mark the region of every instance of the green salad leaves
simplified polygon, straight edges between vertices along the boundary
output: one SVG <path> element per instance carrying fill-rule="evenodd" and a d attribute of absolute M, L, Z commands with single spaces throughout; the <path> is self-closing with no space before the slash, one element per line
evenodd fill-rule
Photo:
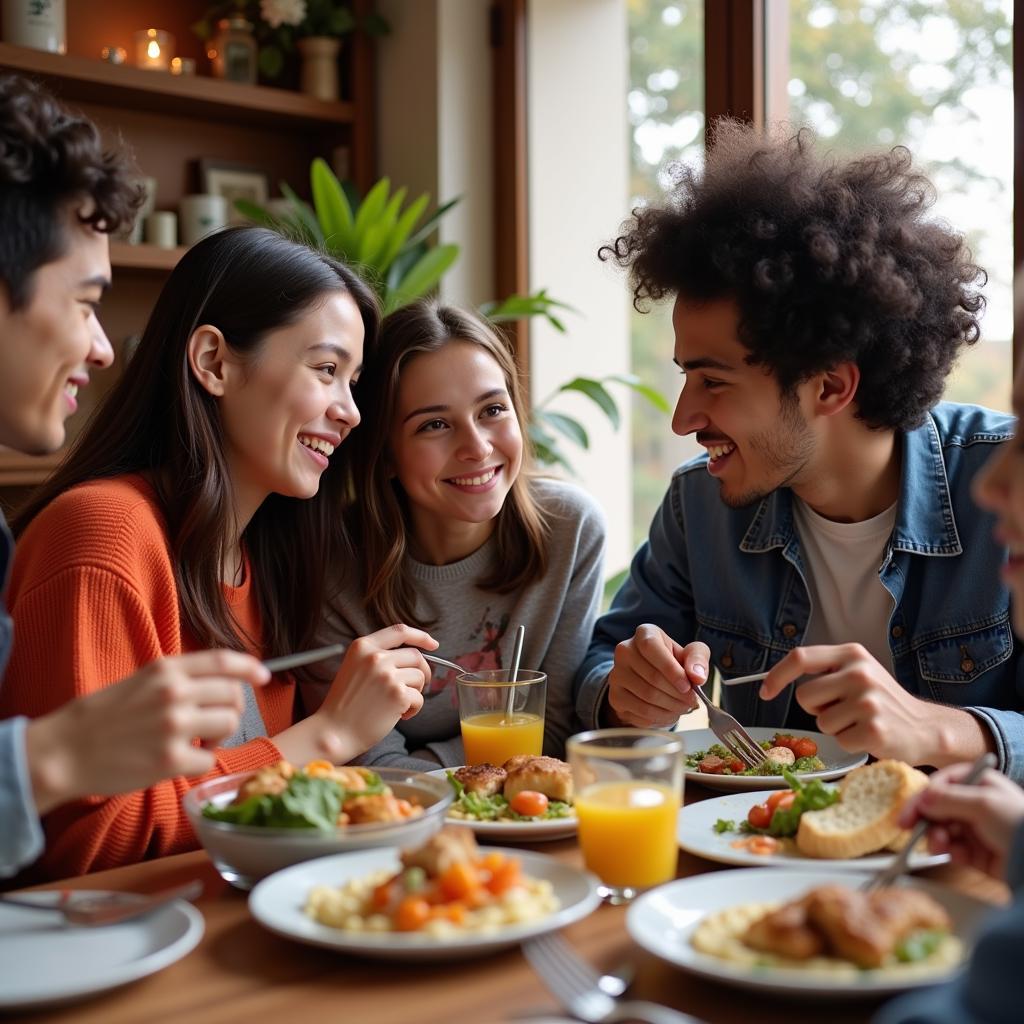
<path fill-rule="evenodd" d="M 351 790 L 332 779 L 310 776 L 297 771 L 282 793 L 275 795 L 254 795 L 239 803 L 218 807 L 211 803 L 203 807 L 203 817 L 233 824 L 273 828 L 335 830 L 343 804 L 351 797 L 377 795 L 385 792 L 385 785 L 375 772 L 367 780 L 367 789 Z"/>
<path fill-rule="evenodd" d="M 792 804 L 787 808 L 777 808 L 772 817 L 767 833 L 775 837 L 794 836 L 797 832 L 801 815 L 806 811 L 820 810 L 837 802 L 840 797 L 839 790 L 835 787 L 827 785 L 816 779 L 802 783 L 790 770 L 784 769 L 782 775 L 796 795 Z"/>

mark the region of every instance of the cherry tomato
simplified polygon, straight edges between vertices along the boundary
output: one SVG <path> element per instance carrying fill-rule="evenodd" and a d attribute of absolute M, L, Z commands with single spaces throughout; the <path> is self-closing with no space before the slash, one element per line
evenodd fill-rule
<path fill-rule="evenodd" d="M 816 756 L 818 749 L 816 743 L 809 738 L 802 737 L 796 739 L 792 747 L 793 752 L 796 758 L 811 757 Z"/>
<path fill-rule="evenodd" d="M 791 806 L 792 802 L 795 797 L 795 793 L 791 790 L 782 789 L 777 791 L 770 796 L 766 802 L 769 809 L 773 811 L 781 805 L 785 807 Z"/>
<path fill-rule="evenodd" d="M 726 765 L 725 761 L 716 755 L 708 755 L 699 762 L 698 767 L 698 772 L 713 774 L 721 774 Z"/>
<path fill-rule="evenodd" d="M 510 802 L 511 809 L 520 815 L 533 817 L 542 815 L 547 811 L 549 802 L 548 798 L 545 794 L 535 791 L 524 790 L 516 794 Z"/>
<path fill-rule="evenodd" d="M 797 738 L 790 734 L 780 733 L 776 733 L 772 741 L 772 746 L 778 746 L 793 750 Z"/>
<path fill-rule="evenodd" d="M 772 817 L 773 811 L 769 808 L 767 803 L 761 803 L 753 806 L 748 813 L 747 818 L 749 824 L 755 828 L 764 829 L 768 828 Z"/>
<path fill-rule="evenodd" d="M 767 806 L 772 813 L 776 810 L 781 809 L 785 810 L 792 806 L 796 794 L 791 790 L 781 790 L 772 794 L 766 802 Z"/>
<path fill-rule="evenodd" d="M 738 759 L 733 759 L 728 762 L 728 767 L 733 774 L 740 774 L 746 769 L 746 765 Z"/>

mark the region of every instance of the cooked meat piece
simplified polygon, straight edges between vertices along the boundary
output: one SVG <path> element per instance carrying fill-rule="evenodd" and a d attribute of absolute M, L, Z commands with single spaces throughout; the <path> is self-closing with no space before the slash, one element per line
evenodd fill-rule
<path fill-rule="evenodd" d="M 573 796 L 573 780 L 570 766 L 564 762 L 554 758 L 541 756 L 533 758 L 509 770 L 504 789 L 504 796 L 510 801 L 517 793 L 527 790 L 540 792 L 552 799 L 571 803 Z"/>
<path fill-rule="evenodd" d="M 799 960 L 809 959 L 822 954 L 826 945 L 821 936 L 808 922 L 807 909 L 807 898 L 785 904 L 752 923 L 741 939 L 745 944 L 755 949 Z"/>
<path fill-rule="evenodd" d="M 361 791 L 367 789 L 367 779 L 363 773 L 359 768 L 343 766 L 336 766 L 331 777 L 347 789 L 351 791 Z"/>
<path fill-rule="evenodd" d="M 476 859 L 479 855 L 479 848 L 472 832 L 469 828 L 457 826 L 445 826 L 418 849 L 403 851 L 400 856 L 404 868 L 417 866 L 422 868 L 430 878 L 436 878 L 452 864 Z"/>
<path fill-rule="evenodd" d="M 536 755 L 517 754 L 509 758 L 503 765 L 506 772 L 511 772 L 536 759 Z"/>
<path fill-rule="evenodd" d="M 278 795 L 286 789 L 289 781 L 295 773 L 294 767 L 287 760 L 282 760 L 272 765 L 264 766 L 242 783 L 232 803 L 238 804 L 253 796 Z"/>
<path fill-rule="evenodd" d="M 351 824 L 363 824 L 367 823 L 401 821 L 413 815 L 415 811 L 408 801 L 402 800 L 389 793 L 352 797 L 345 801 L 342 810 L 348 817 Z"/>
<path fill-rule="evenodd" d="M 920 929 L 949 929 L 950 921 L 944 909 L 925 893 L 894 888 L 865 893 L 837 885 L 819 887 L 808 894 L 808 917 L 837 954 L 865 968 L 880 967 L 891 954 L 896 944 L 911 932 Z"/>
<path fill-rule="evenodd" d="M 488 763 L 473 765 L 463 767 L 454 772 L 454 778 L 460 782 L 468 791 L 487 797 L 500 793 L 505 782 L 507 774 L 504 768 L 500 768 Z"/>

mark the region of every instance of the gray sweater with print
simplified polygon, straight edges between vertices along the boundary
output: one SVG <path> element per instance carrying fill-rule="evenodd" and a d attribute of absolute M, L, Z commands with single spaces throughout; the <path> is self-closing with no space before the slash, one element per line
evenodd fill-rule
<path fill-rule="evenodd" d="M 577 730 L 573 699 L 573 679 L 587 649 L 602 593 L 605 528 L 603 514 L 591 497 L 574 485 L 554 479 L 535 479 L 530 486 L 549 524 L 549 565 L 544 576 L 507 595 L 480 589 L 474 584 L 493 567 L 496 554 L 493 538 L 468 557 L 450 565 L 436 566 L 408 560 L 418 592 L 416 610 L 420 621 L 435 621 L 427 629 L 439 643 L 438 654 L 471 670 L 509 667 L 516 625 L 526 626 L 521 668 L 541 670 L 548 675 L 544 753 L 562 757 L 566 738 Z M 427 770 L 438 766 L 409 754 L 427 747 L 446 767 L 464 764 L 454 671 L 437 667 L 421 712 L 398 726 L 356 761 L 363 764 Z M 326 642 L 350 642 L 387 624 L 371 621 L 357 584 L 349 583 L 340 596 L 345 618 L 332 622 Z M 307 714 L 320 705 L 328 686 L 306 685 L 302 691 Z"/>

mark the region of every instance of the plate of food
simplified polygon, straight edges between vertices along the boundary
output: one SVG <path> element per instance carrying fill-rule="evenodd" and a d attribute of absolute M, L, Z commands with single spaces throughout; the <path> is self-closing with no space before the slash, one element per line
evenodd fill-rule
<path fill-rule="evenodd" d="M 816 871 L 803 865 L 799 870 L 748 868 L 715 872 L 678 880 L 643 894 L 627 912 L 627 929 L 638 945 L 671 964 L 725 984 L 794 996 L 836 997 L 879 996 L 944 980 L 961 967 L 989 905 L 936 883 L 904 877 L 900 884 L 867 894 L 856 889 L 871 873 L 839 872 L 823 866 Z"/>
<path fill-rule="evenodd" d="M 468 826 L 482 839 L 507 841 L 540 842 L 565 838 L 577 832 L 577 820 L 573 806 L 573 784 L 571 768 L 565 761 L 545 756 L 515 755 L 501 766 L 487 764 L 438 769 L 428 774 L 448 779 L 453 791 L 453 803 L 448 807 L 446 821 Z"/>
<path fill-rule="evenodd" d="M 471 829 L 447 825 L 416 850 L 368 850 L 336 855 L 296 865 L 265 879 L 251 892 L 249 904 L 253 916 L 269 930 L 298 941 L 374 958 L 413 960 L 461 959 L 516 945 L 531 937 L 562 928 L 588 915 L 599 905 L 598 880 L 593 875 L 538 853 L 493 847 L 479 848 Z"/>
<path fill-rule="evenodd" d="M 834 738 L 820 733 L 800 730 L 783 730 L 764 727 L 747 727 L 747 731 L 765 752 L 765 762 L 756 768 L 748 769 L 724 748 L 710 729 L 683 732 L 686 744 L 685 771 L 688 780 L 713 788 L 730 791 L 754 790 L 787 787 L 782 770 L 791 771 L 801 778 L 836 779 L 867 761 L 867 753 L 850 753 L 844 750 Z"/>
<path fill-rule="evenodd" d="M 836 786 L 787 774 L 788 789 L 729 794 L 691 804 L 678 816 L 677 835 L 680 847 L 689 853 L 724 864 L 789 867 L 811 863 L 837 870 L 876 870 L 888 864 L 909 839 L 909 833 L 899 828 L 896 818 L 905 802 L 928 783 L 926 774 L 902 762 L 883 760 L 854 769 Z M 948 854 L 930 855 L 923 846 L 909 854 L 911 871 L 947 862 Z"/>

